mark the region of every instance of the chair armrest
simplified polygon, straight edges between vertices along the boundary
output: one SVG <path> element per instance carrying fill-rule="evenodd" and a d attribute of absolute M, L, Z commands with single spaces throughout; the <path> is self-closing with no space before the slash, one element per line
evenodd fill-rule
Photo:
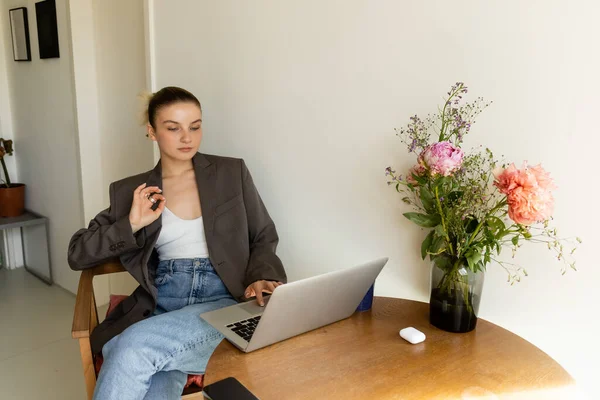
<path fill-rule="evenodd" d="M 88 269 L 81 272 L 76 300 L 72 328 L 72 338 L 80 338 L 89 337 L 90 335 L 91 307 L 93 294 L 93 269 Z"/>
<path fill-rule="evenodd" d="M 92 305 L 95 309 L 93 282 L 93 276 L 121 272 L 126 272 L 125 268 L 119 262 L 108 262 L 89 269 L 83 270 L 80 277 L 75 306 L 72 328 L 72 338 L 84 338 L 90 336 L 92 323 Z"/>

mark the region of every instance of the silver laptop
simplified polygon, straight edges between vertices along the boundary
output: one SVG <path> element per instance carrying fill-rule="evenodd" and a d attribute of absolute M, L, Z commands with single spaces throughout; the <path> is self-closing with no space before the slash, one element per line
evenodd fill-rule
<path fill-rule="evenodd" d="M 388 260 L 388 258 L 383 258 L 357 266 L 293 282 L 277 287 L 271 296 L 265 297 L 265 307 L 259 306 L 255 300 L 201 314 L 200 316 L 224 335 L 231 343 L 244 352 L 250 352 L 272 344 L 346 318 L 352 315 L 368 290 Z"/>

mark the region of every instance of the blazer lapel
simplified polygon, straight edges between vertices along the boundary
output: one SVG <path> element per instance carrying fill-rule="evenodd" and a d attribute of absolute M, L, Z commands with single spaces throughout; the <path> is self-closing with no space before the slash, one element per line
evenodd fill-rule
<path fill-rule="evenodd" d="M 207 242 L 210 242 L 213 233 L 214 217 L 214 210 L 216 206 L 216 166 L 207 159 L 203 153 L 197 153 L 192 160 L 193 162 L 202 211 L 203 221 Z"/>
<path fill-rule="evenodd" d="M 207 241 L 209 241 L 213 231 L 214 217 L 214 210 L 216 206 L 216 167 L 201 153 L 196 153 L 192 160 L 195 172 L 196 181 L 199 193 L 203 219 L 204 228 L 207 236 Z M 159 233 L 162 226 L 162 214 L 156 221 L 144 228 L 146 233 L 147 243 L 152 243 L 153 248 Z M 147 179 L 147 186 L 157 186 L 162 188 L 162 174 L 161 161 L 159 161 Z"/>
<path fill-rule="evenodd" d="M 162 226 L 162 214 L 159 218 L 149 225 L 144 228 L 147 240 L 150 240 L 153 248 L 159 233 Z M 153 170 L 150 174 L 147 180 L 147 187 L 156 186 L 162 189 L 162 172 L 161 161 L 159 160 L 157 164 Z"/>

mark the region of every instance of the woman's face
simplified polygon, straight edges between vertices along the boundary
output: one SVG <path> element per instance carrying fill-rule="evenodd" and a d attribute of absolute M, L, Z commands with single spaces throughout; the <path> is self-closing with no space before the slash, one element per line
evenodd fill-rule
<path fill-rule="evenodd" d="M 197 152 L 201 142 L 202 136 L 202 114 L 200 109 L 196 104 L 189 102 L 179 102 L 160 108 L 156 114 L 154 123 L 157 129 L 155 129 L 148 123 L 148 133 L 151 140 L 156 141 L 159 147 L 161 153 L 161 157 L 167 157 L 174 160 L 183 161 L 190 160 Z"/>

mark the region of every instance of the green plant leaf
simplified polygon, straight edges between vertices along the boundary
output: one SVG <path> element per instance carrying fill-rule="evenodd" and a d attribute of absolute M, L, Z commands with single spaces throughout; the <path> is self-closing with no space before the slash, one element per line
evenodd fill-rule
<path fill-rule="evenodd" d="M 511 241 L 513 245 L 517 246 L 518 245 L 519 237 L 518 235 L 517 235 L 513 237 Z"/>
<path fill-rule="evenodd" d="M 446 234 L 444 229 L 442 225 L 440 224 L 435 227 L 435 232 L 437 236 L 445 238 L 445 234 Z"/>
<path fill-rule="evenodd" d="M 469 267 L 472 271 L 476 271 L 476 266 L 478 262 L 479 262 L 481 258 L 481 254 L 477 248 L 474 248 L 465 255 L 465 257 L 467 260 Z"/>
<path fill-rule="evenodd" d="M 417 182 L 422 185 L 426 184 L 427 181 L 426 178 L 416 175 L 413 173 L 411 173 L 412 178 Z"/>
<path fill-rule="evenodd" d="M 444 271 L 448 271 L 451 269 L 452 265 L 452 258 L 445 254 L 440 254 L 442 255 L 434 256 L 432 258 L 433 263 L 434 262 L 436 266 Z"/>
<path fill-rule="evenodd" d="M 447 247 L 444 237 L 434 235 L 434 238 L 429 250 L 429 253 L 435 255 L 440 255 L 437 253 L 439 253 Z"/>
<path fill-rule="evenodd" d="M 491 262 L 491 257 L 489 251 L 489 246 L 484 256 L 484 264 L 487 264 Z"/>
<path fill-rule="evenodd" d="M 519 230 L 521 234 L 522 234 L 525 239 L 530 239 L 532 236 L 528 229 L 526 227 L 519 225 Z"/>
<path fill-rule="evenodd" d="M 476 269 L 475 272 L 484 271 L 485 269 L 485 265 L 481 259 L 480 261 L 478 261 L 476 265 Z"/>
<path fill-rule="evenodd" d="M 432 243 L 435 231 L 433 230 L 429 232 L 429 233 L 426 237 L 422 243 L 421 248 L 421 255 L 423 260 L 427 257 L 427 253 Z"/>
<path fill-rule="evenodd" d="M 450 204 L 454 204 L 455 203 L 463 196 L 463 192 L 461 191 L 452 191 L 452 192 L 447 195 L 449 196 L 447 196 L 450 203 Z"/>
<path fill-rule="evenodd" d="M 477 227 L 479 223 L 477 219 L 475 218 L 469 218 L 469 219 L 465 227 L 465 232 L 469 234 L 473 233 Z"/>
<path fill-rule="evenodd" d="M 504 232 L 506 229 L 504 222 L 499 218 L 494 216 L 492 216 L 487 219 L 486 223 L 495 236 Z"/>
<path fill-rule="evenodd" d="M 427 188 L 423 187 L 421 187 L 420 192 L 420 198 L 423 205 L 426 211 L 430 213 L 435 211 L 435 200 L 433 195 Z"/>
<path fill-rule="evenodd" d="M 405 217 L 418 225 L 422 227 L 431 228 L 435 227 L 439 224 L 441 220 L 439 215 L 436 214 L 434 215 L 417 213 L 415 212 L 403 213 Z"/>
<path fill-rule="evenodd" d="M 440 176 L 434 180 L 433 185 L 434 186 L 441 187 L 449 182 L 451 182 L 451 178 L 450 177 Z"/>

